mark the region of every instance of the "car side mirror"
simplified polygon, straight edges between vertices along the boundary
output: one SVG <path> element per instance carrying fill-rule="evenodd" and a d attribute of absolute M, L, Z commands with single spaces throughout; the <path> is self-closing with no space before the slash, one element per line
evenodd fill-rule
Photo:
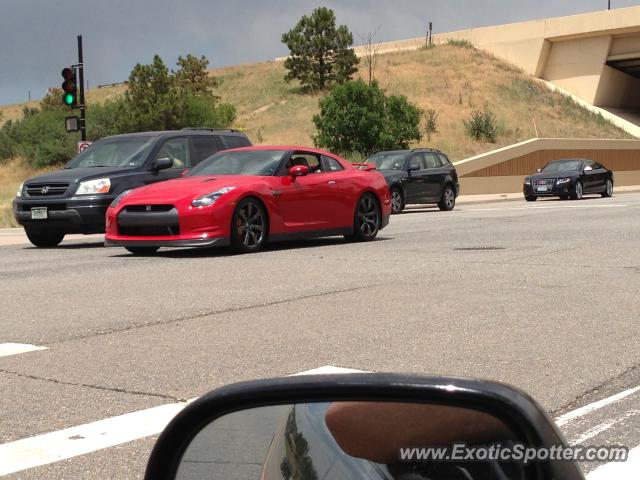
<path fill-rule="evenodd" d="M 156 159 L 153 163 L 153 170 L 158 171 L 170 168 L 173 166 L 173 160 L 170 158 L 158 158 L 160 159 Z"/>
<path fill-rule="evenodd" d="M 420 170 L 420 167 L 421 166 L 413 164 L 415 165 L 410 165 L 408 171 L 411 172 Z"/>
<path fill-rule="evenodd" d="M 433 478 L 450 478 L 447 474 L 458 468 L 470 472 L 469 478 L 502 478 L 512 480 L 560 478 L 567 480 L 585 480 L 576 462 L 541 457 L 524 462 L 502 456 L 499 463 L 488 457 L 469 457 L 451 462 L 439 462 L 423 455 L 434 448 L 442 448 L 451 453 L 457 448 L 464 449 L 463 455 L 478 447 L 484 451 L 494 448 L 532 451 L 565 447 L 566 442 L 553 422 L 534 400 L 514 388 L 494 382 L 441 377 L 426 377 L 392 374 L 359 373 L 331 375 L 306 375 L 241 383 L 216 390 L 191 403 L 171 421 L 159 437 L 150 457 L 144 479 L 149 480 L 226 479 L 230 471 L 242 472 L 242 478 L 331 478 L 330 471 L 343 473 L 345 478 L 371 478 L 371 471 L 382 471 L 380 478 L 396 478 L 389 472 L 425 468 L 434 474 Z"/>
<path fill-rule="evenodd" d="M 292 167 L 291 167 L 288 172 L 290 177 L 295 180 L 296 177 L 305 176 L 309 174 L 309 169 L 307 166 L 303 165 L 296 165 Z"/>

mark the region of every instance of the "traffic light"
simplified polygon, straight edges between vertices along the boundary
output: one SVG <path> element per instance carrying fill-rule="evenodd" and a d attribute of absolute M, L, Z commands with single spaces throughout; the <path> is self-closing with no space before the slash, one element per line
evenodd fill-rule
<path fill-rule="evenodd" d="M 64 80 L 62 84 L 63 96 L 62 100 L 64 104 L 73 107 L 77 104 L 77 82 L 75 70 L 72 68 L 67 67 L 62 70 L 62 76 Z"/>

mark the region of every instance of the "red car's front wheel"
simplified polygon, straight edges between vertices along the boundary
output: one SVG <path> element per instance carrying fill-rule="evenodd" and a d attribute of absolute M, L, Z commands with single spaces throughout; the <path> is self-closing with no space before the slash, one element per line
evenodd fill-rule
<path fill-rule="evenodd" d="M 266 238 L 268 227 L 268 220 L 266 212 L 264 208 L 260 202 L 252 198 L 248 198 L 240 202 L 236 208 L 233 215 L 231 229 L 231 245 L 234 250 L 241 253 L 249 253 L 257 251 L 261 248 Z"/>
<path fill-rule="evenodd" d="M 379 230 L 381 213 L 379 205 L 374 195 L 370 193 L 365 193 L 358 202 L 354 218 L 353 234 L 344 236 L 348 241 L 364 242 L 374 240 Z"/>

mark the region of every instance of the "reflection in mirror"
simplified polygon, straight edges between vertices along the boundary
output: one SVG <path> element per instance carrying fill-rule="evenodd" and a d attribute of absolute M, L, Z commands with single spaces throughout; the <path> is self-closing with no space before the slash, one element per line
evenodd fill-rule
<path fill-rule="evenodd" d="M 471 409 L 431 404 L 372 402 L 325 402 L 263 407 L 236 412 L 216 419 L 197 434 L 185 451 L 178 470 L 177 480 L 255 479 L 274 480 L 364 479 L 432 480 L 525 479 L 527 469 L 518 463 L 493 460 L 471 461 L 439 461 L 417 457 L 419 451 L 423 452 L 430 447 L 448 447 L 461 442 L 469 446 L 512 446 L 521 440 L 499 419 L 489 414 Z"/>

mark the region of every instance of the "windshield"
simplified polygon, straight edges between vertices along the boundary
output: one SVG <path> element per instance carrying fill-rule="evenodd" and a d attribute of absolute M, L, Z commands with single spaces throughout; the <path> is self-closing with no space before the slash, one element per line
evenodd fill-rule
<path fill-rule="evenodd" d="M 583 161 L 581 160 L 568 160 L 566 161 L 555 161 L 548 164 L 541 170 L 541 172 L 548 173 L 570 171 L 580 171 L 582 167 Z"/>
<path fill-rule="evenodd" d="M 157 137 L 151 136 L 132 136 L 128 137 L 118 137 L 103 139 L 94 143 L 88 148 L 75 157 L 65 168 L 109 167 L 135 168 L 142 165 L 147 157 L 149 151 L 152 147 Z"/>
<path fill-rule="evenodd" d="M 187 176 L 220 175 L 247 175 L 270 176 L 275 173 L 282 158 L 286 152 L 283 150 L 249 150 L 245 151 L 223 151 L 205 160 L 190 171 Z"/>
<path fill-rule="evenodd" d="M 407 156 L 406 153 L 382 153 L 376 154 L 368 158 L 366 162 L 375 164 L 378 170 L 404 170 L 405 165 Z"/>

